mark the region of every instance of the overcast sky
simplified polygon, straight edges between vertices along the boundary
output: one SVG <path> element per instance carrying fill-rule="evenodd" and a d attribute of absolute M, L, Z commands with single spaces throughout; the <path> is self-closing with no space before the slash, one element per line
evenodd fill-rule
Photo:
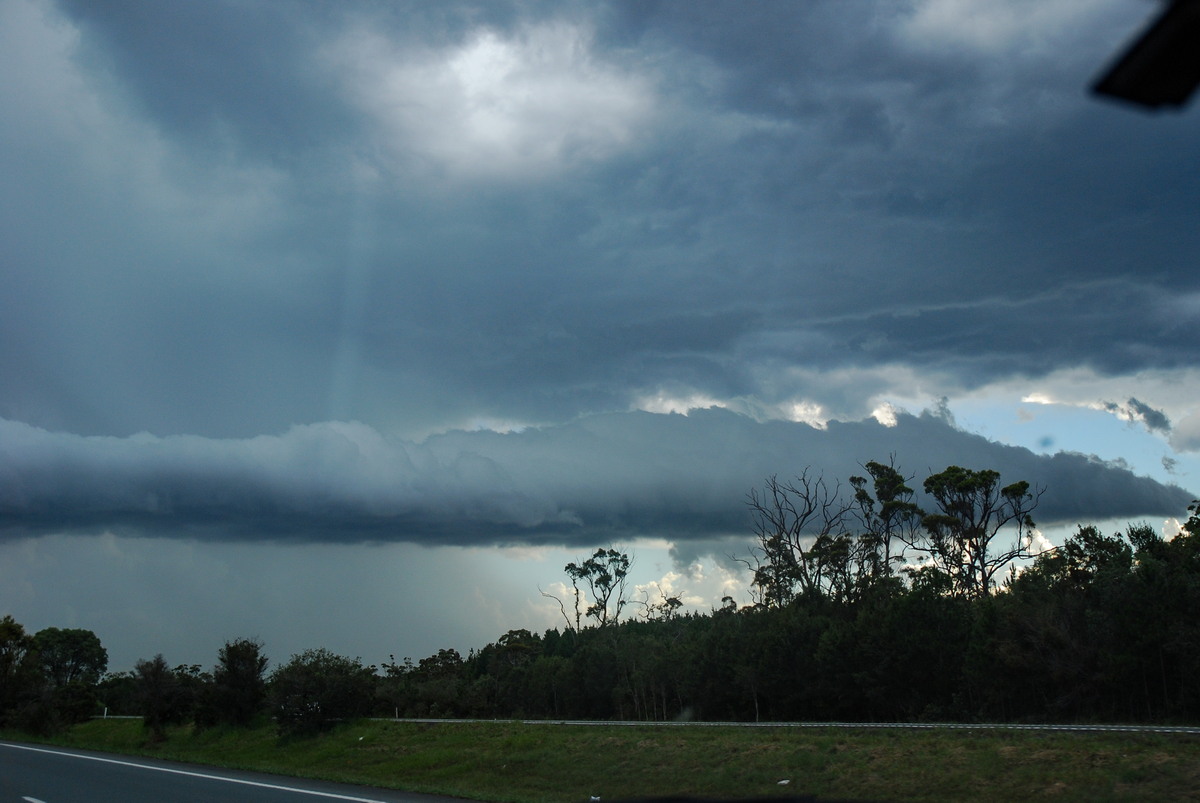
<path fill-rule="evenodd" d="M 0 587 L 0 608 L 30 627 L 90 627 L 109 646 L 115 670 L 160 651 L 172 662 L 212 663 L 223 639 L 258 635 L 274 659 L 322 645 L 370 660 L 482 645 L 512 627 L 550 628 L 559 612 L 537 593 L 562 579 L 562 565 L 599 545 L 630 544 L 639 555 L 639 584 L 682 592 L 701 610 L 747 585 L 723 555 L 750 531 L 744 496 L 767 476 L 813 469 L 841 479 L 888 455 L 917 480 L 954 462 L 1046 487 L 1037 518 L 1049 534 L 1088 521 L 1164 521 L 1182 516 L 1200 485 L 1200 225 L 1198 111 L 1149 114 L 1090 96 L 1086 87 L 1159 8 L 1143 0 L 820 0 L 776 2 L 151 2 L 0 0 Z"/>

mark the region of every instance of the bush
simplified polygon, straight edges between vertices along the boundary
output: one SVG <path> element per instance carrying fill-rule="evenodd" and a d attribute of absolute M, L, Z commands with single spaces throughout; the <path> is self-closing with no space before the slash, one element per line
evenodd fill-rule
<path fill-rule="evenodd" d="M 243 727 L 250 725 L 263 709 L 266 699 L 266 683 L 264 675 L 268 660 L 262 653 L 262 646 L 257 640 L 239 639 L 226 643 L 218 652 L 218 662 L 213 673 L 213 682 L 206 697 L 198 708 L 197 725 L 226 724 Z"/>
<path fill-rule="evenodd" d="M 145 728 L 150 731 L 153 742 L 165 740 L 167 726 L 185 721 L 190 713 L 190 706 L 186 690 L 181 684 L 177 672 L 171 670 L 162 655 L 158 654 L 152 659 L 138 661 L 135 667 L 137 697 Z"/>
<path fill-rule="evenodd" d="M 342 720 L 357 718 L 370 713 L 375 691 L 376 679 L 373 668 L 363 666 L 360 659 L 340 656 L 322 648 L 303 652 L 292 657 L 288 663 L 278 668 L 271 676 L 269 694 L 281 735 L 305 735 L 321 731 Z"/>

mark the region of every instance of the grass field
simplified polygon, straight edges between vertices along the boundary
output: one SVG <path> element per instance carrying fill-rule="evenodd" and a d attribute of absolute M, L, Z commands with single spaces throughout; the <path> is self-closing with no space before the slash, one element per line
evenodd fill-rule
<path fill-rule="evenodd" d="M 1037 797 L 1058 800 L 1200 800 L 1200 738 L 1190 736 L 989 731 L 929 731 L 771 728 L 529 725 L 517 723 L 424 723 L 373 721 L 350 723 L 320 737 L 280 741 L 270 725 L 251 730 L 178 728 L 162 744 L 150 745 L 139 720 L 96 720 L 52 741 L 57 744 L 300 776 L 436 793 L 489 801 L 585 801 L 594 794 L 606 800 L 675 795 L 734 798 L 804 795 L 865 800 L 1006 800 Z"/>

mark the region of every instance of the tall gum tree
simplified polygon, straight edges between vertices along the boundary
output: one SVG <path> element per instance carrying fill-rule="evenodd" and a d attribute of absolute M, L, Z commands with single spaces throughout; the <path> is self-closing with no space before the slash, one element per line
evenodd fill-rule
<path fill-rule="evenodd" d="M 893 551 L 895 542 L 905 545 L 912 544 L 917 536 L 924 513 L 914 501 L 914 490 L 906 484 L 912 477 L 906 477 L 895 467 L 894 457 L 886 464 L 871 460 L 863 466 L 868 476 L 852 476 L 849 481 L 854 491 L 855 515 L 861 527 L 860 540 L 863 544 L 865 556 L 869 561 L 870 576 L 872 580 L 893 575 L 893 564 L 904 560 L 902 551 L 898 554 Z"/>
<path fill-rule="evenodd" d="M 1044 489 L 1030 490 L 1029 482 L 1021 481 L 1001 487 L 999 473 L 993 470 L 973 470 L 952 465 L 924 480 L 924 490 L 936 504 L 937 512 L 925 515 L 922 520 L 924 535 L 917 543 L 918 549 L 927 553 L 936 568 L 949 576 L 955 594 L 974 599 L 989 596 L 996 584 L 996 576 L 1016 561 L 1037 557 L 1030 549 L 1035 525 L 1030 514 L 1036 507 Z M 1012 541 L 1002 548 L 997 547 L 1000 533 L 1007 528 L 1012 530 Z"/>
<path fill-rule="evenodd" d="M 850 558 L 851 548 L 846 531 L 847 516 L 853 504 L 841 498 L 839 484 L 830 485 L 822 475 L 814 475 L 807 469 L 791 481 L 781 481 L 775 476 L 768 477 L 762 490 L 754 489 L 747 496 L 757 544 L 752 548 L 750 559 L 742 561 L 752 571 L 756 597 L 759 604 L 768 607 L 784 607 L 799 596 L 827 591 L 828 580 L 835 586 L 845 579 L 839 570 Z"/>

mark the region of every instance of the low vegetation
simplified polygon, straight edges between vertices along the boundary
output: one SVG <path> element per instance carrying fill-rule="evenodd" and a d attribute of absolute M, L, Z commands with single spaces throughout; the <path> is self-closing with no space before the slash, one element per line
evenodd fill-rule
<path fill-rule="evenodd" d="M 53 741 L 60 744 L 277 773 L 494 801 L 585 801 L 595 795 L 604 800 L 685 795 L 727 799 L 805 795 L 868 800 L 1005 800 L 1048 797 L 1058 800 L 1180 800 L 1200 797 L 1200 737 L 1157 735 L 867 729 L 693 726 L 577 726 L 507 722 L 435 723 L 361 720 L 313 737 L 280 739 L 273 727 L 195 729 L 187 726 L 170 729 L 164 742 L 152 741 L 136 720 L 109 720 L 82 724 Z"/>

